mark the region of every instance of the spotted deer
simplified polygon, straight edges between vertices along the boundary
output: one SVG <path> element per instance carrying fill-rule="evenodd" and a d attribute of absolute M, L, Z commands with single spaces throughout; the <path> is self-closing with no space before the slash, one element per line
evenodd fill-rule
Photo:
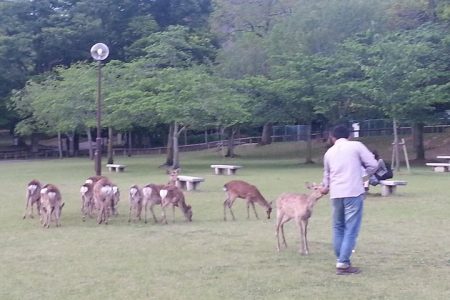
<path fill-rule="evenodd" d="M 26 197 L 26 205 L 25 212 L 23 216 L 23 219 L 25 219 L 28 213 L 29 218 L 33 218 L 33 207 L 35 204 L 37 212 L 39 215 L 40 213 L 40 203 L 41 205 L 40 198 L 41 197 L 40 193 L 42 185 L 39 181 L 34 179 L 35 180 L 30 181 L 27 186 Z"/>
<path fill-rule="evenodd" d="M 112 207 L 114 199 L 113 183 L 107 178 L 102 178 L 95 183 L 93 189 L 95 205 L 98 211 L 98 215 L 97 220 L 98 224 L 105 223 L 103 224 L 108 224 L 109 211 L 113 211 Z"/>
<path fill-rule="evenodd" d="M 162 218 L 163 216 L 162 222 L 167 224 L 167 221 L 165 209 L 170 203 L 173 207 L 178 206 L 183 213 L 187 221 L 192 221 L 192 217 L 193 213 L 192 211 L 192 207 L 186 203 L 184 195 L 181 189 L 175 186 L 167 185 L 160 189 L 160 192 L 162 208 Z"/>
<path fill-rule="evenodd" d="M 81 198 L 81 208 L 82 220 L 85 221 L 87 215 L 92 218 L 95 207 L 94 198 L 93 187 L 93 183 L 85 183 L 81 186 L 80 190 Z"/>
<path fill-rule="evenodd" d="M 46 184 L 48 185 L 43 186 L 40 192 L 41 196 L 41 222 L 44 227 L 49 228 L 52 217 L 53 216 L 57 227 L 61 226 L 60 222 L 62 207 L 63 209 L 64 204 L 62 200 L 61 194 L 59 190 L 55 185 L 51 184 Z"/>
<path fill-rule="evenodd" d="M 169 176 L 169 180 L 167 184 L 167 185 L 171 185 L 175 186 L 177 185 L 178 177 L 180 170 L 179 168 L 175 169 L 169 169 L 168 168 L 167 173 Z"/>
<path fill-rule="evenodd" d="M 309 255 L 309 249 L 307 239 L 307 231 L 308 221 L 312 214 L 314 206 L 323 195 L 321 191 L 322 185 L 316 184 L 311 184 L 307 183 L 307 188 L 311 190 L 311 194 L 285 193 L 281 194 L 276 200 L 277 212 L 276 232 L 277 242 L 277 250 L 280 251 L 280 246 L 279 231 L 281 230 L 282 237 L 284 246 L 287 247 L 284 232 L 284 224 L 292 219 L 294 219 L 299 229 L 301 242 L 300 245 L 299 252 L 304 255 Z"/>
<path fill-rule="evenodd" d="M 143 195 L 142 191 L 140 187 L 136 185 L 134 185 L 130 187 L 129 192 L 129 206 L 130 204 L 128 222 L 131 222 L 132 216 L 133 214 L 133 218 L 136 222 L 136 218 L 137 219 L 141 220 L 141 214 L 143 202 Z"/>
<path fill-rule="evenodd" d="M 164 186 L 165 185 L 149 184 L 145 185 L 142 190 L 143 196 L 143 200 L 144 218 L 144 222 L 147 223 L 147 212 L 149 208 L 151 212 L 155 223 L 159 222 L 158 221 L 154 212 L 153 207 L 156 205 L 161 205 L 161 198 L 160 191 Z"/>
<path fill-rule="evenodd" d="M 235 217 L 232 208 L 234 202 L 237 198 L 241 198 L 246 200 L 247 208 L 247 218 L 250 219 L 249 207 L 252 206 L 256 218 L 259 219 L 258 215 L 255 208 L 255 203 L 256 203 L 266 208 L 267 219 L 270 219 L 270 215 L 272 210 L 271 202 L 267 202 L 260 192 L 255 186 L 248 183 L 244 181 L 238 180 L 232 180 L 225 184 L 223 188 L 226 194 L 226 198 L 223 204 L 224 206 L 224 221 L 227 221 L 226 208 L 228 208 L 234 221 Z"/>

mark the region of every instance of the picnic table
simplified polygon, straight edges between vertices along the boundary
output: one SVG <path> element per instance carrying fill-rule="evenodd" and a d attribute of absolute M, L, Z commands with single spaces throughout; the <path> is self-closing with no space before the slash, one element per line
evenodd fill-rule
<path fill-rule="evenodd" d="M 106 166 L 111 173 L 112 171 L 119 172 L 123 172 L 125 170 L 126 166 L 127 165 L 117 164 L 107 164 Z"/>
<path fill-rule="evenodd" d="M 431 163 L 426 163 L 427 166 L 429 166 L 433 167 L 434 171 L 437 172 L 449 172 L 450 170 L 450 156 L 444 155 L 439 155 L 435 157 L 438 159 L 447 160 L 447 162 Z"/>
<path fill-rule="evenodd" d="M 388 196 L 394 194 L 397 186 L 403 186 L 407 185 L 407 182 L 402 180 L 381 180 L 380 183 L 382 189 L 381 194 L 383 197 Z"/>
<path fill-rule="evenodd" d="M 225 170 L 227 175 L 234 175 L 238 169 L 242 168 L 242 166 L 232 165 L 211 165 L 211 169 L 212 167 L 215 171 L 215 174 L 218 175 L 224 174 Z"/>
<path fill-rule="evenodd" d="M 204 178 L 192 176 L 178 175 L 177 177 L 176 186 L 187 191 L 189 191 L 196 190 L 198 185 L 205 180 Z"/>

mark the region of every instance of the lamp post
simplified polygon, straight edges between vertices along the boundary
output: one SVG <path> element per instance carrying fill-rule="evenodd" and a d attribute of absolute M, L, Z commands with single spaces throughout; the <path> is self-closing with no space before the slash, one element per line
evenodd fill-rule
<path fill-rule="evenodd" d="M 101 136 L 101 62 L 108 57 L 109 53 L 109 49 L 106 44 L 101 43 L 97 43 L 91 47 L 90 51 L 92 58 L 98 62 L 98 67 L 97 90 L 97 97 L 96 101 L 97 107 L 96 113 L 97 133 L 96 141 L 95 158 L 95 171 L 97 176 L 101 176 L 101 157 L 102 153 L 101 149 L 102 145 Z"/>

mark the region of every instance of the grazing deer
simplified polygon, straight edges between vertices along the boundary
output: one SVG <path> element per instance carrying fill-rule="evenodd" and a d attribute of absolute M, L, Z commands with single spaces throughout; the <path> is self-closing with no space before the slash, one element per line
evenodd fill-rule
<path fill-rule="evenodd" d="M 226 214 L 226 208 L 228 207 L 232 216 L 233 220 L 235 220 L 235 217 L 232 208 L 234 202 L 237 198 L 241 198 L 246 200 L 247 204 L 247 218 L 250 219 L 249 206 L 251 205 L 255 214 L 256 218 L 259 219 L 255 207 L 255 202 L 262 206 L 266 208 L 267 219 L 270 219 L 270 215 L 272 210 L 271 202 L 267 202 L 260 192 L 255 186 L 243 181 L 239 180 L 234 180 L 229 182 L 224 185 L 224 190 L 227 196 L 224 202 L 224 221 L 228 220 L 227 219 Z"/>
<path fill-rule="evenodd" d="M 33 218 L 33 205 L 36 205 L 36 209 L 38 214 L 40 214 L 40 199 L 41 183 L 37 180 L 33 180 L 28 183 L 27 187 L 26 196 L 26 205 L 25 212 L 23 216 L 23 219 L 25 219 L 28 211 L 28 213 L 30 218 Z"/>
<path fill-rule="evenodd" d="M 287 247 L 283 228 L 284 224 L 294 218 L 300 230 L 301 242 L 299 252 L 304 255 L 308 255 L 309 251 L 307 239 L 307 229 L 308 221 L 312 214 L 313 208 L 317 201 L 324 195 L 321 191 L 322 185 L 307 183 L 307 188 L 313 191 L 309 195 L 294 193 L 284 193 L 279 196 L 276 201 L 277 211 L 276 233 L 277 241 L 277 250 L 280 251 L 279 231 L 281 231 L 284 246 Z"/>
<path fill-rule="evenodd" d="M 81 210 L 83 223 L 85 221 L 86 215 L 89 215 L 89 217 L 92 217 L 92 214 L 95 207 L 94 200 L 93 188 L 93 184 L 91 183 L 85 183 L 81 186 L 80 190 L 81 198 Z"/>
<path fill-rule="evenodd" d="M 165 209 L 170 203 L 173 206 L 178 206 L 183 213 L 187 221 L 192 221 L 192 215 L 193 215 L 191 206 L 186 204 L 184 195 L 181 189 L 175 186 L 168 185 L 161 188 L 160 192 L 162 208 L 162 218 L 163 216 L 162 222 L 167 223 Z M 175 221 L 175 217 L 174 219 L 173 221 Z"/>
<path fill-rule="evenodd" d="M 51 184 L 47 184 L 42 188 L 40 192 L 41 196 L 41 222 L 44 227 L 49 228 L 51 220 L 53 214 L 57 227 L 61 226 L 60 221 L 61 213 L 64 203 L 62 203 L 62 199 L 61 194 L 59 190 L 55 185 Z"/>
<path fill-rule="evenodd" d="M 143 199 L 143 195 L 141 189 L 136 185 L 134 185 L 130 187 L 129 192 L 129 202 L 130 206 L 129 211 L 129 217 L 128 222 L 131 222 L 131 216 L 134 211 L 134 220 L 138 219 L 141 220 L 142 203 Z"/>
<path fill-rule="evenodd" d="M 98 225 L 102 223 L 107 224 L 108 222 L 109 213 L 110 209 L 113 211 L 112 207 L 114 199 L 114 195 L 113 186 L 114 186 L 110 180 L 106 178 L 102 178 L 94 184 L 93 190 L 94 196 L 95 205 L 98 210 L 98 219 L 97 217 Z"/>
<path fill-rule="evenodd" d="M 144 186 L 142 190 L 143 196 L 144 219 L 144 222 L 147 223 L 147 212 L 148 208 L 149 208 L 152 214 L 155 223 L 159 222 L 158 221 L 154 212 L 153 207 L 156 205 L 160 205 L 161 203 L 161 199 L 160 190 L 165 186 L 163 185 L 149 184 L 145 186 Z"/>

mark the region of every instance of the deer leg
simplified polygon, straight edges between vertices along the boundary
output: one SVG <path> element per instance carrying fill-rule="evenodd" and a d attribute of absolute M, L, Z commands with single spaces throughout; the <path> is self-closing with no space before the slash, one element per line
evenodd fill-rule
<path fill-rule="evenodd" d="M 252 206 L 253 210 L 255 214 L 256 219 L 259 219 L 255 206 L 254 202 L 250 202 L 250 203 Z"/>
<path fill-rule="evenodd" d="M 305 238 L 304 229 L 305 231 L 304 225 L 302 220 L 298 219 L 297 222 L 299 228 L 300 234 L 300 246 L 299 251 L 302 255 L 306 255 L 308 254 L 306 250 L 305 249 Z"/>
<path fill-rule="evenodd" d="M 279 253 L 280 249 L 280 245 L 279 234 L 281 222 L 283 217 L 282 213 L 278 213 L 280 214 L 277 214 L 277 221 L 276 230 L 277 246 L 277 250 Z"/>
<path fill-rule="evenodd" d="M 233 219 L 234 222 L 235 220 L 235 216 L 233 212 L 232 207 L 234 203 L 234 202 L 236 199 L 236 197 L 232 198 L 230 198 L 228 202 L 228 207 L 230 211 L 230 213 Z"/>
<path fill-rule="evenodd" d="M 283 242 L 284 248 L 287 248 L 286 237 L 284 235 L 284 223 L 285 223 L 290 220 L 285 218 L 282 222 L 281 225 L 281 235 L 283 238 Z"/>
<path fill-rule="evenodd" d="M 29 216 L 31 217 L 29 218 L 34 218 L 34 214 L 33 205 L 32 201 L 30 201 L 30 205 L 31 211 Z"/>
<path fill-rule="evenodd" d="M 233 204 L 236 198 L 227 197 L 227 198 L 224 202 L 224 221 L 227 221 L 226 216 L 226 207 L 228 207 L 231 215 L 234 221 L 235 219 L 235 217 L 233 212 L 232 209 Z"/>
<path fill-rule="evenodd" d="M 129 224 L 131 222 L 131 218 L 133 206 L 130 204 L 129 212 L 129 216 L 128 220 Z"/>
<path fill-rule="evenodd" d="M 144 216 L 144 223 L 147 224 L 147 218 L 148 202 L 146 201 L 143 202 Z"/>
<path fill-rule="evenodd" d="M 162 205 L 162 220 L 161 220 L 164 224 L 168 224 L 166 217 L 166 214 L 165 209 L 168 204 L 168 201 L 166 204 Z"/>
<path fill-rule="evenodd" d="M 303 234 L 304 240 L 305 250 L 305 254 L 307 255 L 309 254 L 309 250 L 307 236 L 307 232 L 308 220 L 302 220 L 304 232 Z"/>
<path fill-rule="evenodd" d="M 28 211 L 29 201 L 29 199 L 26 200 L 26 205 L 25 212 L 23 216 L 23 219 L 25 219 Z"/>
<path fill-rule="evenodd" d="M 172 204 L 173 219 L 173 223 L 175 223 L 175 206 L 176 205 Z M 180 208 L 181 210 L 181 207 Z"/>
<path fill-rule="evenodd" d="M 158 223 L 158 221 L 153 209 L 153 206 L 156 205 L 152 203 L 150 206 L 150 209 L 155 223 Z"/>
<path fill-rule="evenodd" d="M 60 227 L 60 209 L 58 203 L 57 206 L 55 209 L 54 214 L 55 212 L 56 227 Z"/>
<path fill-rule="evenodd" d="M 226 212 L 226 208 L 228 205 L 228 198 L 223 202 L 224 212 L 224 221 L 227 221 Z"/>

